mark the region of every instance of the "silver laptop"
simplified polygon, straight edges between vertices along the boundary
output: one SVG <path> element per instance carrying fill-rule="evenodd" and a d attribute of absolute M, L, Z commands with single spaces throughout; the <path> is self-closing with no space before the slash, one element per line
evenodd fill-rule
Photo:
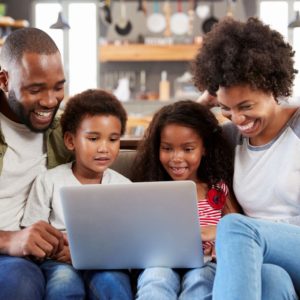
<path fill-rule="evenodd" d="M 118 269 L 158 267 L 183 268 L 194 268 L 203 266 L 203 256 L 199 222 L 198 218 L 196 184 L 191 181 L 171 181 L 169 182 L 156 182 L 102 185 L 85 185 L 73 187 L 63 187 L 60 192 L 73 265 L 78 269 Z"/>

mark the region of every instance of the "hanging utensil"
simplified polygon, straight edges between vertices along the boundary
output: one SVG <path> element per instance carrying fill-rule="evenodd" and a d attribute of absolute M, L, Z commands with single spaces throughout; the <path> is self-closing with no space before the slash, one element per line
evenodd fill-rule
<path fill-rule="evenodd" d="M 115 29 L 118 34 L 123 36 L 127 35 L 131 32 L 132 28 L 132 24 L 131 23 L 127 18 L 126 10 L 126 6 L 124 0 L 120 0 L 120 18 L 119 22 L 115 25 Z"/>
<path fill-rule="evenodd" d="M 194 35 L 193 34 L 194 21 L 194 17 L 195 13 L 194 8 L 195 7 L 194 0 L 189 0 L 189 4 L 188 15 L 189 22 L 187 34 L 190 36 Z"/>
<path fill-rule="evenodd" d="M 165 0 L 163 8 L 163 10 L 166 22 L 166 27 L 164 32 L 164 36 L 166 37 L 170 37 L 171 35 L 170 23 L 171 13 L 171 6 L 169 0 Z"/>
<path fill-rule="evenodd" d="M 189 20 L 187 14 L 183 13 L 182 10 L 182 4 L 181 0 L 177 0 L 177 12 L 171 16 L 170 25 L 172 33 L 178 35 L 182 35 L 187 33 L 189 26 Z"/>
<path fill-rule="evenodd" d="M 207 18 L 202 24 L 202 29 L 205 34 L 209 32 L 212 28 L 214 24 L 218 23 L 218 19 L 214 16 L 214 8 L 213 3 L 211 3 L 210 8 L 210 17 Z"/>
<path fill-rule="evenodd" d="M 148 16 L 147 21 L 147 26 L 148 30 L 154 33 L 158 33 L 162 31 L 166 28 L 166 20 L 164 16 L 164 15 L 159 12 L 159 4 L 157 0 L 154 0 L 153 3 L 153 13 Z"/>
<path fill-rule="evenodd" d="M 112 23 L 112 17 L 110 5 L 111 0 L 101 0 L 99 3 L 100 10 L 100 14 L 101 20 L 102 21 L 108 25 Z"/>
<path fill-rule="evenodd" d="M 195 0 L 196 4 L 195 5 L 195 10 L 196 14 L 200 19 L 204 19 L 208 17 L 210 13 L 210 7 L 208 5 L 204 4 L 198 4 L 198 0 Z"/>

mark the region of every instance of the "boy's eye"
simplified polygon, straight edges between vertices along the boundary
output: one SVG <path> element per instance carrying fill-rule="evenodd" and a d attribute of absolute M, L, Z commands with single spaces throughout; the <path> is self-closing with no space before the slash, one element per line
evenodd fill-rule
<path fill-rule="evenodd" d="M 113 137 L 109 139 L 111 140 L 109 141 L 114 142 L 119 141 L 120 138 L 118 137 Z"/>
<path fill-rule="evenodd" d="M 95 137 L 88 137 L 87 139 L 91 141 L 95 141 L 99 138 Z"/>

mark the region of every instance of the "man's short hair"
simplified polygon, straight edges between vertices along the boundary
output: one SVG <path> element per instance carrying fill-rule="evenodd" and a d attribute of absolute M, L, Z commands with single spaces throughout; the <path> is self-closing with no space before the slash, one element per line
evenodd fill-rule
<path fill-rule="evenodd" d="M 23 57 L 24 53 L 31 53 L 44 54 L 49 55 L 54 54 L 59 51 L 55 43 L 51 37 L 45 32 L 39 29 L 35 28 L 22 28 L 14 31 L 8 36 L 1 50 L 0 58 L 0 62 L 1 68 L 5 68 L 12 63 L 19 63 Z"/>

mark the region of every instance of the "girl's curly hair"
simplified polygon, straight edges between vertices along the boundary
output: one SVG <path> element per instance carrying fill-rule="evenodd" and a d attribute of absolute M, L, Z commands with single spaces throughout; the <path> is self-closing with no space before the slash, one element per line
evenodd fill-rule
<path fill-rule="evenodd" d="M 161 108 L 154 116 L 142 140 L 139 145 L 136 158 L 133 167 L 134 172 L 133 181 L 165 181 L 172 180 L 162 165 L 159 158 L 161 133 L 164 127 L 170 124 L 176 124 L 191 128 L 197 133 L 202 140 L 206 151 L 206 155 L 202 157 L 201 163 L 198 170 L 198 177 L 201 181 L 205 182 L 210 186 L 222 180 L 230 187 L 232 186 L 233 164 L 233 154 L 230 148 L 222 134 L 222 128 L 218 125 L 218 121 L 210 110 L 206 107 L 193 101 L 185 100 Z"/>
<path fill-rule="evenodd" d="M 201 90 L 208 90 L 210 94 L 215 95 L 220 86 L 225 87 L 229 87 L 235 85 L 245 84 L 250 85 L 253 89 L 257 89 L 272 93 L 277 102 L 279 97 L 286 97 L 291 96 L 293 81 L 297 72 L 294 68 L 294 52 L 289 44 L 285 42 L 283 36 L 278 32 L 265 25 L 256 18 L 249 18 L 247 22 L 236 21 L 231 18 L 225 18 L 213 27 L 213 28 L 206 36 L 193 64 L 194 81 L 196 86 Z"/>

